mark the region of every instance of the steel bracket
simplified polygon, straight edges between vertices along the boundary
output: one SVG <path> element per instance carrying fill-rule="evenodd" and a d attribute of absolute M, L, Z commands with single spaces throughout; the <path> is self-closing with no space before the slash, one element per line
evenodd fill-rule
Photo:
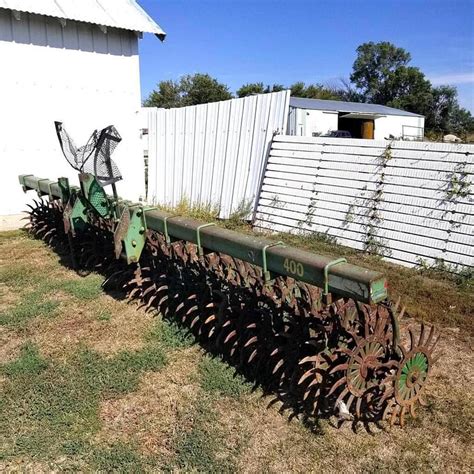
<path fill-rule="evenodd" d="M 90 207 L 95 213 L 102 217 L 111 217 L 113 213 L 112 205 L 110 200 L 102 187 L 94 176 L 88 173 L 79 173 L 79 179 L 82 192 Z"/>
<path fill-rule="evenodd" d="M 76 231 L 82 231 L 86 226 L 88 222 L 87 209 L 87 204 L 83 197 L 79 193 L 75 198 L 70 215 L 71 229 L 74 236 Z"/>
<path fill-rule="evenodd" d="M 172 216 L 165 216 L 163 219 L 163 229 L 165 237 L 166 244 L 169 245 L 171 244 L 171 238 L 168 232 L 168 222 L 167 224 L 168 219 L 175 217 L 178 217 L 174 215 L 170 215 Z"/>
<path fill-rule="evenodd" d="M 60 198 L 63 204 L 67 203 L 69 201 L 71 194 L 70 186 L 69 185 L 69 181 L 67 177 L 61 177 L 59 178 L 58 179 L 58 185 L 60 189 L 60 194 L 61 194 Z"/>
<path fill-rule="evenodd" d="M 283 241 L 278 241 L 278 242 L 266 245 L 262 248 L 262 264 L 263 274 L 265 282 L 272 280 L 270 272 L 267 267 L 267 257 L 266 253 L 267 249 L 273 247 L 277 246 L 281 246 L 286 247 L 286 246 Z"/>
<path fill-rule="evenodd" d="M 196 228 L 196 241 L 198 249 L 198 255 L 200 256 L 204 255 L 204 250 L 202 246 L 201 245 L 201 237 L 200 233 L 201 229 L 208 227 L 215 226 L 217 225 L 214 223 L 207 223 L 201 225 Z"/>
<path fill-rule="evenodd" d="M 340 258 L 330 262 L 325 266 L 323 271 L 324 273 L 324 285 L 323 298 L 327 301 L 325 302 L 329 304 L 331 303 L 331 299 L 329 291 L 329 270 L 333 267 L 342 263 L 347 263 L 347 260 L 344 258 Z"/>
<path fill-rule="evenodd" d="M 146 218 L 146 212 L 157 208 L 155 207 L 144 207 L 140 205 L 125 207 L 114 234 L 115 252 L 116 258 L 120 258 L 123 242 L 123 247 L 128 264 L 138 262 L 145 246 L 147 225 Z"/>

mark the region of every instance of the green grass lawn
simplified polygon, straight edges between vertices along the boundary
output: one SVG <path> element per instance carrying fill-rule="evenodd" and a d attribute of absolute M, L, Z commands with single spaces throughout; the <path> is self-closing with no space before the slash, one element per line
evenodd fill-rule
<path fill-rule="evenodd" d="M 0 233 L 0 471 L 45 471 L 56 470 L 141 472 L 146 471 L 201 472 L 421 472 L 471 472 L 474 464 L 472 433 L 474 418 L 473 370 L 474 357 L 468 330 L 472 330 L 472 290 L 450 281 L 425 276 L 379 262 L 380 268 L 387 268 L 396 294 L 408 287 L 408 308 L 413 315 L 441 323 L 443 339 L 439 346 L 443 356 L 435 368 L 425 396 L 429 405 L 403 429 L 396 427 L 389 431 L 374 427 L 371 434 L 361 426 L 336 428 L 335 419 L 322 420 L 318 426 L 312 428 L 282 409 L 281 404 L 252 386 L 218 358 L 213 358 L 193 343 L 193 339 L 177 327 L 101 292 L 101 276 L 94 274 L 82 277 L 62 266 L 57 255 L 40 242 L 21 232 Z M 307 241 L 304 245 L 330 251 L 330 244 Z M 360 263 L 371 261 L 354 253 L 351 258 Z"/>

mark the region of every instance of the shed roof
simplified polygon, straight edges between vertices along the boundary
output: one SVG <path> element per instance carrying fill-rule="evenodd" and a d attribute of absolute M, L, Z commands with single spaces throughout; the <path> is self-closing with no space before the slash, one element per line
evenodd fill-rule
<path fill-rule="evenodd" d="M 347 113 L 364 113 L 369 114 L 392 115 L 405 116 L 424 117 L 421 115 L 394 108 L 376 104 L 360 103 L 333 100 L 311 99 L 294 97 L 290 97 L 290 106 L 297 108 L 319 110 Z"/>
<path fill-rule="evenodd" d="M 162 42 L 167 34 L 162 29 L 138 4 L 135 0 L 0 0 L 0 8 L 49 16 L 61 19 L 79 21 L 106 26 L 141 32 L 152 33 L 156 35 Z"/>

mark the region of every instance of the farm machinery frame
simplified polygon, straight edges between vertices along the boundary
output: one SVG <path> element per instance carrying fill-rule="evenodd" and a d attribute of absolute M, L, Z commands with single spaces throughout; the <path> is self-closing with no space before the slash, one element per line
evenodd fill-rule
<path fill-rule="evenodd" d="M 265 386 L 295 410 L 309 417 L 336 415 L 342 420 L 368 423 L 386 420 L 390 426 L 397 423 L 403 426 L 408 413 L 414 416 L 417 403 L 424 404 L 422 394 L 434 362 L 432 354 L 439 338 L 434 327 L 410 327 L 402 334 L 399 322 L 405 312 L 399 303 L 389 302 L 387 281 L 381 273 L 350 264 L 344 259 L 321 256 L 277 242 L 221 228 L 216 224 L 179 216 L 153 208 L 120 200 L 115 190 L 115 180 L 86 171 L 81 164 L 79 176 L 80 187 L 71 186 L 65 177 L 55 181 L 22 174 L 19 180 L 25 191 L 34 190 L 41 196 L 30 209 L 29 231 L 61 252 L 69 252 L 77 268 L 100 272 L 105 275 L 104 288 L 125 291 L 129 300 L 135 300 L 147 311 L 153 310 L 187 328 L 204 348 L 218 354 L 248 378 Z M 103 188 L 113 181 L 113 196 L 108 195 Z"/>

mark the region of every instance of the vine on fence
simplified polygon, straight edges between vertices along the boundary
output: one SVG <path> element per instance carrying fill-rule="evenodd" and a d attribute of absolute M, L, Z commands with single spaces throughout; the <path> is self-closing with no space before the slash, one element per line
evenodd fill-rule
<path fill-rule="evenodd" d="M 376 187 L 374 191 L 368 191 L 368 185 L 364 186 L 359 196 L 350 204 L 343 223 L 343 228 L 347 228 L 352 223 L 357 223 L 361 225 L 364 231 L 364 250 L 371 254 L 387 257 L 391 255 L 391 251 L 388 246 L 388 242 L 380 236 L 380 226 L 383 221 L 379 207 L 382 196 L 385 183 L 385 170 L 388 161 L 392 159 L 392 150 L 391 143 L 389 143 L 383 153 L 378 157 L 375 175 L 376 183 Z"/>
<path fill-rule="evenodd" d="M 466 161 L 457 164 L 454 168 L 452 172 L 447 173 L 446 177 L 447 183 L 444 189 L 444 197 L 447 202 L 456 202 L 460 198 L 467 198 L 472 194 L 471 185 L 472 183 L 468 180 L 469 175 L 466 169 L 468 163 Z M 465 155 L 469 155 L 468 151 Z"/>

